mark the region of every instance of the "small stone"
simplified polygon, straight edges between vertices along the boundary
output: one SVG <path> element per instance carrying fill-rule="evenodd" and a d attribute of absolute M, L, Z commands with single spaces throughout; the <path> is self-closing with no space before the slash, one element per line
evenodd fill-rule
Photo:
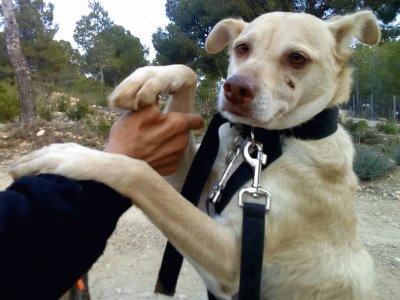
<path fill-rule="evenodd" d="M 45 132 L 45 131 L 46 130 L 42 129 L 35 134 L 38 136 L 43 136 Z"/>

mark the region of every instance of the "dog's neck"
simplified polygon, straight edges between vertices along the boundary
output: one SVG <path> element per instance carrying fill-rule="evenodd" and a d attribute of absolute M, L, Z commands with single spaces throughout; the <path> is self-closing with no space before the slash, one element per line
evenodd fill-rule
<path fill-rule="evenodd" d="M 308 121 L 296 127 L 282 130 L 269 130 L 261 128 L 254 128 L 248 125 L 240 124 L 230 124 L 238 130 L 243 138 L 248 139 L 253 135 L 255 140 L 263 144 L 263 151 L 267 156 L 267 162 L 264 168 L 280 157 L 282 153 L 281 141 L 284 136 L 305 140 L 315 140 L 327 137 L 336 132 L 338 125 L 338 115 L 339 109 L 335 106 L 334 108 L 326 109 L 319 113 Z M 243 162 L 228 181 L 223 193 L 220 201 L 215 206 L 216 213 L 221 213 L 239 187 L 243 185 L 247 180 L 251 179 L 253 175 L 249 169 L 246 162 Z M 212 119 L 221 124 L 230 122 L 218 114 Z"/>

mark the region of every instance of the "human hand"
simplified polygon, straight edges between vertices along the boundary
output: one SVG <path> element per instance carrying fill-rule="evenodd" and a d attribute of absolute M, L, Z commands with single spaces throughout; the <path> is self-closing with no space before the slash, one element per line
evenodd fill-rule
<path fill-rule="evenodd" d="M 204 121 L 200 115 L 192 113 L 170 112 L 161 115 L 159 107 L 155 105 L 150 105 L 137 111 L 132 111 L 120 117 L 113 125 L 111 129 L 108 142 L 105 147 L 104 151 L 122 154 L 126 155 L 130 157 L 146 161 L 150 166 L 163 176 L 170 175 L 176 171 L 178 167 L 189 141 L 189 130 L 201 129 L 204 125 Z"/>

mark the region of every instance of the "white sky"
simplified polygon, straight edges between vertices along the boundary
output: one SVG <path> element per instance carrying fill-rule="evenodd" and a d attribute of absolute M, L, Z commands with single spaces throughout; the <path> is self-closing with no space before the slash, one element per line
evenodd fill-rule
<path fill-rule="evenodd" d="M 100 0 L 101 5 L 109 14 L 110 19 L 116 24 L 121 26 L 130 31 L 132 35 L 138 37 L 143 45 L 150 48 L 150 53 L 149 58 L 152 59 L 155 57 L 154 49 L 152 48 L 151 35 L 156 32 L 158 27 L 164 27 L 169 21 L 165 14 L 165 6 L 166 0 Z M 50 2 L 54 4 L 54 23 L 59 25 L 59 29 L 55 37 L 56 40 L 65 40 L 70 41 L 75 48 L 76 46 L 73 40 L 73 34 L 77 21 L 84 15 L 89 14 L 88 1 L 82 0 L 46 0 L 46 2 Z"/>

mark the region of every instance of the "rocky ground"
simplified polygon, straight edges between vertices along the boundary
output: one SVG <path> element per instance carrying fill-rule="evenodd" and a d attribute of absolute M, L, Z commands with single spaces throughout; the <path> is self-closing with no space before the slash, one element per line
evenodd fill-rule
<path fill-rule="evenodd" d="M 165 243 L 164 237 L 159 232 L 138 209 L 132 208 L 122 216 L 116 229 L 109 241 L 105 253 L 93 267 L 90 273 L 90 286 L 93 299 L 168 299 L 167 297 L 157 296 L 152 293 Z M 396 166 L 392 172 L 379 180 L 367 183 L 361 183 L 356 204 L 361 238 L 375 261 L 377 277 L 376 292 L 378 299 L 393 300 L 400 298 L 400 167 Z M 81 126 L 60 116 L 57 122 L 43 124 L 24 131 L 8 126 L 0 127 L 0 190 L 4 189 L 12 182 L 7 173 L 7 168 L 11 161 L 32 150 L 53 142 L 72 141 L 100 149 L 105 141 L 92 134 L 88 134 Z M 185 263 L 180 278 L 175 299 L 206 299 L 206 292 L 198 276 L 193 270 L 191 266 Z"/>

